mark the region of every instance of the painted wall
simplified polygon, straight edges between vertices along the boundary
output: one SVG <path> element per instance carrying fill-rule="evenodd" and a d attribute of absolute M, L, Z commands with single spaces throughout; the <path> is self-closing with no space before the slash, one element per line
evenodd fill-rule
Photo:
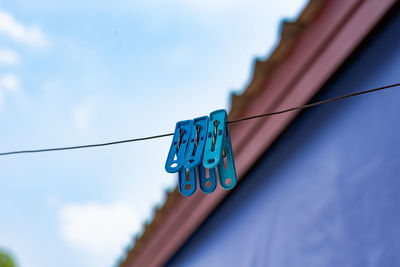
<path fill-rule="evenodd" d="M 252 169 L 247 177 L 191 238 L 170 262 L 169 266 L 309 266 L 400 266 L 400 87 L 318 107 L 302 112 L 280 138 Z M 378 33 L 352 57 L 351 61 L 342 68 L 315 100 L 327 98 L 398 82 L 400 78 L 400 14 L 384 25 Z"/>

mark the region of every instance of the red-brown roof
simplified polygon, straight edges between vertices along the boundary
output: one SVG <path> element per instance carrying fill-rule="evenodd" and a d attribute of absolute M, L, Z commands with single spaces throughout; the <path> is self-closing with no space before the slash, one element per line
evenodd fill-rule
<path fill-rule="evenodd" d="M 284 22 L 282 29 L 280 42 L 267 60 L 255 62 L 253 78 L 242 95 L 233 95 L 231 109 L 229 116 L 230 120 L 283 109 L 290 107 L 302 105 L 308 102 L 356 48 L 393 5 L 397 0 L 366 1 L 362 0 L 349 0 L 345 1 L 329 0 L 311 0 L 300 16 L 293 22 Z M 145 227 L 143 235 L 135 241 L 134 247 L 127 253 L 126 257 L 121 263 L 122 267 L 143 266 L 162 266 L 174 255 L 183 244 L 230 192 L 218 189 L 213 194 L 207 195 L 197 192 L 189 198 L 182 197 L 176 189 L 168 193 L 165 204 L 156 211 L 153 221 Z M 277 116 L 273 116 L 258 120 L 251 120 L 230 126 L 239 186 L 246 173 L 257 160 L 267 149 L 299 112 L 295 111 Z"/>

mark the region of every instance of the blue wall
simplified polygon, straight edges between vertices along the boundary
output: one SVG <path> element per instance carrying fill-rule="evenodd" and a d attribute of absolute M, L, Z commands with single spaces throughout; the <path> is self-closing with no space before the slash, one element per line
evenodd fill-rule
<path fill-rule="evenodd" d="M 302 112 L 273 146 L 251 170 L 248 176 L 201 227 L 170 262 L 168 266 L 308 266 L 400 266 L 400 87 L 313 108 Z M 315 100 L 338 96 L 356 91 L 400 82 L 400 16 L 396 16 L 386 23 L 376 35 L 364 45 L 327 85 Z"/>

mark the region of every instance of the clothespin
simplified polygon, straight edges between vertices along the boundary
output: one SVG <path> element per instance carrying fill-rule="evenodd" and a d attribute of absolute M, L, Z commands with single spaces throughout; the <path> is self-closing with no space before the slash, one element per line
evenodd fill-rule
<path fill-rule="evenodd" d="M 206 142 L 203 159 L 203 167 L 210 169 L 218 168 L 218 175 L 220 183 L 223 188 L 228 190 L 233 188 L 237 182 L 236 173 L 229 129 L 227 124 L 228 118 L 225 110 L 216 110 L 210 114 L 208 130 Z"/>
<path fill-rule="evenodd" d="M 203 158 L 204 150 L 206 142 L 207 132 L 209 121 L 208 116 L 204 116 L 199 118 L 194 119 L 188 146 L 186 152 L 185 160 L 183 166 L 184 171 L 181 171 L 179 179 L 180 191 L 183 195 L 188 196 L 194 193 L 196 186 L 196 173 L 199 179 L 199 186 L 201 190 L 205 193 L 210 193 L 214 191 L 216 187 L 216 177 L 215 170 L 208 172 L 208 175 L 206 175 L 207 172 L 203 166 Z"/>
<path fill-rule="evenodd" d="M 187 147 L 191 129 L 193 124 L 192 120 L 183 121 L 177 122 L 172 142 L 168 155 L 165 167 L 166 171 L 170 173 L 174 173 L 179 171 L 182 169 L 185 157 L 186 147 Z"/>
<path fill-rule="evenodd" d="M 191 120 L 181 121 L 176 124 L 174 135 L 165 166 L 166 171 L 170 173 L 178 173 L 179 180 L 178 185 L 180 193 L 185 196 L 191 196 L 196 190 L 196 182 L 198 177 L 200 190 L 205 193 L 212 193 L 215 189 L 217 185 L 217 172 L 221 186 L 225 189 L 231 189 L 235 186 L 237 181 L 230 135 L 229 131 L 227 114 L 225 110 L 218 110 L 211 113 L 209 118 L 206 116 Z"/>
<path fill-rule="evenodd" d="M 178 172 L 178 187 L 181 194 L 185 196 L 190 196 L 195 192 L 196 188 L 196 174 L 197 168 L 193 168 L 192 165 L 198 161 L 197 157 L 187 157 L 188 145 L 191 151 L 197 148 L 198 141 L 194 142 L 193 138 L 190 138 L 194 125 L 192 120 L 187 120 L 185 121 L 181 121 L 176 124 L 174 135 L 169 153 L 165 167 L 167 171 L 171 173 Z M 196 135 L 196 131 L 192 134 Z M 192 142 L 188 141 L 192 139 Z M 186 163 L 191 163 L 189 165 Z M 183 167 L 185 165 L 188 167 Z M 204 144 L 203 149 L 204 151 Z"/>

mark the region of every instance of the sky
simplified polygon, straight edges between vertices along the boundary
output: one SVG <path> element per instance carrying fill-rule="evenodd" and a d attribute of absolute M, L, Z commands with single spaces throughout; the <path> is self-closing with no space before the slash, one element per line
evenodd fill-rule
<path fill-rule="evenodd" d="M 138 1 L 118 0 L 114 1 L 42 0 L 2 0 L 0 8 L 0 152 L 24 149 L 33 149 L 105 142 L 173 132 L 176 122 L 206 115 L 216 109 L 229 108 L 229 93 L 244 89 L 250 78 L 255 57 L 265 58 L 279 40 L 279 29 L 282 19 L 294 19 L 304 7 L 305 0 L 262 1 L 256 0 L 204 0 Z M 172 138 L 166 138 L 93 149 L 0 157 L 0 248 L 11 252 L 21 267 L 114 266 L 124 254 L 136 234 L 140 234 L 144 223 L 151 220 L 155 206 L 163 204 L 167 190 L 176 186 L 177 177 L 165 172 L 164 165 Z"/>

